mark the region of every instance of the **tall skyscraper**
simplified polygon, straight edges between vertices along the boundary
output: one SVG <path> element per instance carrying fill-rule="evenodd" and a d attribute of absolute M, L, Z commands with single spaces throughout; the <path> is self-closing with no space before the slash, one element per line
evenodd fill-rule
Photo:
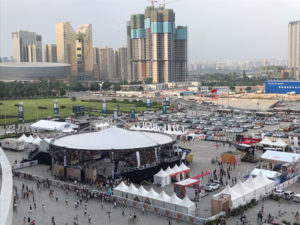
<path fill-rule="evenodd" d="M 127 60 L 127 48 L 125 47 L 119 47 L 115 53 L 117 57 L 116 61 L 117 72 L 117 76 L 118 76 L 120 80 L 127 80 L 128 82 L 128 77 Z"/>
<path fill-rule="evenodd" d="M 98 63 L 97 61 L 97 63 L 99 67 L 99 80 L 104 81 L 116 81 L 117 79 L 117 74 L 116 58 L 115 53 L 113 49 L 108 47 L 103 47 L 105 48 L 97 48 Z"/>
<path fill-rule="evenodd" d="M 44 46 L 44 62 L 55 63 L 57 62 L 57 49 L 56 44 L 47 44 L 45 45 Z"/>
<path fill-rule="evenodd" d="M 131 15 L 130 23 L 127 23 L 127 43 L 128 47 L 127 51 L 128 63 L 128 69 L 130 80 L 143 80 L 146 78 L 152 78 L 154 83 L 171 82 L 176 82 L 185 81 L 187 72 L 187 27 L 181 26 L 175 27 L 175 14 L 172 9 L 166 9 L 162 7 L 157 8 L 153 7 L 147 7 L 144 14 Z"/>
<path fill-rule="evenodd" d="M 300 80 L 300 21 L 293 21 L 295 22 L 290 22 L 288 26 L 288 67 L 291 71 L 291 76 L 295 79 Z"/>
<path fill-rule="evenodd" d="M 42 39 L 41 35 L 36 35 L 36 33 L 22 30 L 18 30 L 20 31 L 12 32 L 12 51 L 13 57 L 15 62 L 42 62 Z"/>
<path fill-rule="evenodd" d="M 57 51 L 57 61 L 61 63 L 67 63 L 71 64 L 71 78 L 81 80 L 88 80 L 95 79 L 93 71 L 94 61 L 93 54 L 92 24 L 87 24 L 79 25 L 78 29 L 75 32 L 69 22 L 62 22 L 56 24 L 56 29 Z"/>

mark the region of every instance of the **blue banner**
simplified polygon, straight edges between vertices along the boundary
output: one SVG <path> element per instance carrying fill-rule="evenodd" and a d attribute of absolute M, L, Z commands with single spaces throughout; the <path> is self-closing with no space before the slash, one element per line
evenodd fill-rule
<path fill-rule="evenodd" d="M 152 100 L 148 99 L 146 101 L 146 106 L 147 110 L 150 110 L 151 106 L 151 101 Z"/>
<path fill-rule="evenodd" d="M 54 111 L 54 116 L 57 117 L 59 116 L 59 106 L 58 102 L 54 102 L 54 109 L 53 107 Z"/>
<path fill-rule="evenodd" d="M 18 107 L 18 113 L 19 121 L 22 121 L 23 123 L 24 119 L 24 108 L 23 104 L 19 104 Z"/>
<path fill-rule="evenodd" d="M 135 118 L 135 109 L 134 106 L 131 110 L 131 118 Z"/>
<path fill-rule="evenodd" d="M 163 114 L 166 114 L 167 110 L 167 108 L 165 104 L 163 107 Z"/>

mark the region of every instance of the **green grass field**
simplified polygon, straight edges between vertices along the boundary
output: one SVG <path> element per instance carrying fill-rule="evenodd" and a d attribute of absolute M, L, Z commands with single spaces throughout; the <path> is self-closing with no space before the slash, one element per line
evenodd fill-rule
<path fill-rule="evenodd" d="M 5 120 L 4 116 L 6 115 L 6 124 L 10 124 L 18 122 L 18 117 L 17 119 L 18 111 L 18 107 L 14 105 L 19 103 L 23 102 L 24 108 L 24 118 L 25 122 L 28 121 L 32 121 L 38 119 L 45 119 L 49 117 L 47 116 L 53 117 L 53 104 L 56 99 L 32 99 L 28 100 L 4 100 L 0 101 L 0 117 L 0 124 L 5 124 Z M 90 115 L 95 116 L 101 116 L 102 104 L 101 102 L 82 102 L 80 98 L 75 101 L 72 101 L 68 98 L 60 98 L 56 100 L 58 100 L 59 104 L 59 113 L 60 117 L 66 117 L 71 116 L 72 112 L 72 106 L 79 105 L 84 105 L 86 113 L 88 108 L 90 108 L 93 110 L 100 110 L 100 112 L 91 112 Z M 132 107 L 135 107 L 136 104 L 112 103 L 107 102 L 107 110 L 110 111 L 116 109 L 118 104 L 120 105 L 120 112 L 130 112 Z M 144 107 L 138 107 L 135 112 L 144 111 L 147 109 Z M 47 107 L 47 109 L 38 109 L 39 106 L 43 107 Z M 7 118 L 10 116 L 15 116 L 15 118 Z M 63 105 L 66 108 L 62 108 Z"/>

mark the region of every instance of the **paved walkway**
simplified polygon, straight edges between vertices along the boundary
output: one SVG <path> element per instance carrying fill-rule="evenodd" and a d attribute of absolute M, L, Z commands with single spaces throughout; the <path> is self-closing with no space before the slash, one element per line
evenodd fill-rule
<path fill-rule="evenodd" d="M 37 225 L 51 225 L 51 217 L 55 216 L 56 225 L 73 225 L 74 217 L 78 214 L 79 225 L 100 225 L 107 224 L 115 225 L 134 224 L 153 225 L 164 224 L 168 225 L 169 221 L 165 217 L 150 213 L 142 214 L 140 209 L 130 208 L 132 207 L 126 207 L 124 211 L 124 215 L 123 217 L 121 206 L 115 209 L 111 203 L 105 203 L 102 209 L 101 204 L 98 200 L 89 200 L 87 204 L 87 215 L 84 215 L 84 202 L 75 210 L 75 201 L 78 199 L 74 192 L 69 192 L 67 195 L 62 189 L 54 188 L 54 197 L 57 192 L 58 198 L 58 202 L 55 201 L 55 197 L 53 198 L 49 197 L 49 189 L 38 191 L 36 187 L 36 183 L 18 178 L 14 178 L 14 183 L 17 187 L 19 196 L 22 189 L 22 183 L 28 186 L 29 190 L 33 188 L 37 208 L 35 210 L 32 195 L 30 195 L 28 200 L 20 198 L 18 204 L 17 210 L 14 210 L 13 225 L 23 225 L 24 217 L 34 219 Z M 134 214 L 135 211 L 138 219 L 134 222 L 128 222 L 129 216 Z M 188 223 L 172 221 L 172 225 L 179 224 L 184 225 Z M 89 215 L 91 215 L 91 223 L 89 224 L 88 219 Z M 109 219 L 107 212 L 111 212 L 111 218 Z M 41 205 L 45 204 L 45 210 L 44 212 Z M 66 197 L 68 200 L 68 207 L 65 203 Z M 30 213 L 30 204 L 32 207 L 32 213 Z"/>

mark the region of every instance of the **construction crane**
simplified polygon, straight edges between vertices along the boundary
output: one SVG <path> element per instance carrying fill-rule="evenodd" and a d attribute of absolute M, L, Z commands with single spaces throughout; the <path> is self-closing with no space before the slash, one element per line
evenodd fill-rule
<path fill-rule="evenodd" d="M 163 3 L 158 4 L 163 7 L 164 9 L 166 5 L 167 4 L 173 3 L 176 2 L 181 0 L 163 0 Z"/>
<path fill-rule="evenodd" d="M 154 7 L 155 3 L 157 3 L 157 0 L 149 0 L 147 1 L 151 1 L 152 6 Z"/>

